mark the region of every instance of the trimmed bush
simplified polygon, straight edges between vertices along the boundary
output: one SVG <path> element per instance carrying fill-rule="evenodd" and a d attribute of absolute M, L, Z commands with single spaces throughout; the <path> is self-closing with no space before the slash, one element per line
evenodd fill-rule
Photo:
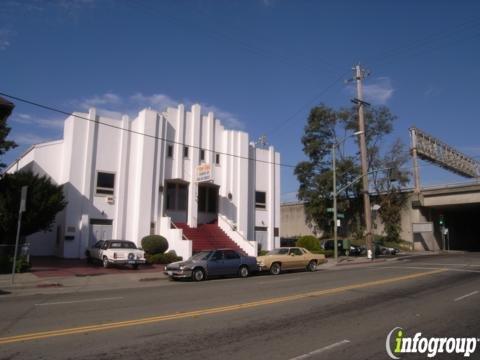
<path fill-rule="evenodd" d="M 170 251 L 166 253 L 148 254 L 147 253 L 146 258 L 147 262 L 151 264 L 168 264 L 174 262 L 183 260 L 182 259 L 182 257 L 177 256 L 176 252 L 173 250 Z"/>
<path fill-rule="evenodd" d="M 306 249 L 313 252 L 321 251 L 320 242 L 316 237 L 312 236 L 301 236 L 297 241 L 296 246 L 305 248 Z"/>
<path fill-rule="evenodd" d="M 143 250 L 148 254 L 152 255 L 157 254 L 163 254 L 168 248 L 168 241 L 163 237 L 159 235 L 149 235 L 142 238 L 141 242 Z"/>

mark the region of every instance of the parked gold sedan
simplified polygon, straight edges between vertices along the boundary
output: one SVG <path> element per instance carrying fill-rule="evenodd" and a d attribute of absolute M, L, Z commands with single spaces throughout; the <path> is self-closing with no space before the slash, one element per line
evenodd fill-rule
<path fill-rule="evenodd" d="M 304 248 L 296 247 L 286 247 L 274 249 L 266 254 L 267 255 L 257 257 L 257 264 L 260 271 L 264 271 L 268 270 L 272 275 L 278 275 L 283 270 L 300 269 L 304 268 L 310 271 L 315 271 L 318 265 L 326 262 L 325 256 L 322 254 L 314 254 Z"/>

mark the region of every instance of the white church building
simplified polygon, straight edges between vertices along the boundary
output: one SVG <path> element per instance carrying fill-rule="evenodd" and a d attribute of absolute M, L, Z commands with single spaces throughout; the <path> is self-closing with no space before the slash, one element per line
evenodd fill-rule
<path fill-rule="evenodd" d="M 63 139 L 33 146 L 6 169 L 10 173 L 25 170 L 48 175 L 54 183 L 63 185 L 67 206 L 57 217 L 51 232 L 40 232 L 27 237 L 33 255 L 72 258 L 83 258 L 86 249 L 100 239 L 124 239 L 134 241 L 139 245 L 143 237 L 150 234 L 160 234 L 168 240 L 169 248 L 185 258 L 204 248 L 233 247 L 255 257 L 259 244 L 265 251 L 279 246 L 280 204 L 280 154 L 271 146 L 267 148 L 257 147 L 245 132 L 226 129 L 213 113 L 202 114 L 200 105 L 194 105 L 187 111 L 183 105 L 161 112 L 143 109 L 134 120 L 127 116 L 117 119 L 99 116 L 93 108 L 87 113 L 75 113 L 65 120 Z"/>

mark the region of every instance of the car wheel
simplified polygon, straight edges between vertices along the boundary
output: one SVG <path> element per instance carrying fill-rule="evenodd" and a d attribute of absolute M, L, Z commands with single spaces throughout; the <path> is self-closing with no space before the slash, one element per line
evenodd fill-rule
<path fill-rule="evenodd" d="M 86 260 L 87 264 L 91 264 L 92 263 L 92 259 L 89 252 L 87 252 L 86 255 Z"/>
<path fill-rule="evenodd" d="M 270 273 L 273 275 L 279 275 L 281 271 L 281 267 L 280 263 L 273 263 L 270 268 Z"/>
<path fill-rule="evenodd" d="M 103 266 L 104 268 L 108 268 L 109 266 L 108 258 L 105 256 L 103 258 Z"/>
<path fill-rule="evenodd" d="M 311 272 L 314 272 L 317 268 L 317 262 L 313 260 L 309 262 L 307 266 L 307 270 Z"/>
<path fill-rule="evenodd" d="M 238 272 L 240 277 L 244 278 L 248 277 L 249 273 L 249 270 L 247 266 L 242 266 L 239 268 L 239 272 Z"/>
<path fill-rule="evenodd" d="M 198 268 L 194 270 L 193 269 L 192 275 L 192 279 L 195 281 L 201 281 L 205 280 L 205 271 L 204 273 L 203 269 Z"/>

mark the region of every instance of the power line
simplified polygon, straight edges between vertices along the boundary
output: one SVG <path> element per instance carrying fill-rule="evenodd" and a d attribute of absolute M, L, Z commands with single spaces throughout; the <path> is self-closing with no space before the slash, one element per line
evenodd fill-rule
<path fill-rule="evenodd" d="M 223 27 L 221 32 L 207 27 L 201 22 L 197 22 L 187 21 L 177 16 L 174 16 L 170 13 L 160 12 L 158 8 L 151 6 L 146 6 L 146 2 L 130 1 L 129 5 L 135 4 L 136 8 L 141 8 L 149 13 L 154 12 L 158 14 L 164 19 L 173 23 L 179 24 L 183 27 L 194 25 L 196 32 L 200 28 L 206 34 L 217 39 L 225 40 L 229 43 L 235 42 L 242 48 L 250 53 L 274 60 L 290 67 L 293 66 L 317 74 L 317 69 L 306 64 L 305 63 L 299 64 L 294 61 L 292 63 L 293 58 L 286 56 L 283 54 L 275 53 L 264 48 L 254 45 L 235 36 L 231 33 L 227 33 Z M 328 61 L 321 58 L 316 58 L 333 71 L 334 66 Z"/>
<path fill-rule="evenodd" d="M 274 165 L 278 165 L 282 167 L 295 168 L 296 165 L 278 163 L 249 157 L 212 150 L 203 148 L 199 146 L 190 145 L 172 140 L 149 134 L 144 133 L 130 129 L 126 129 L 119 126 L 106 123 L 78 115 L 74 113 L 38 103 L 27 99 L 2 92 L 0 92 L 0 95 L 37 107 L 62 114 L 66 116 L 71 116 L 101 125 L 119 130 L 124 131 L 158 140 L 171 144 L 176 144 L 195 149 L 203 150 L 218 154 L 242 159 L 252 161 Z"/>
<path fill-rule="evenodd" d="M 280 124 L 275 126 L 270 132 L 270 136 L 274 135 L 291 121 L 296 118 L 297 115 L 303 111 L 306 107 L 310 106 L 326 93 L 345 77 L 350 71 L 347 71 L 343 73 L 332 82 L 324 88 L 321 92 L 310 99 L 300 107 Z"/>

